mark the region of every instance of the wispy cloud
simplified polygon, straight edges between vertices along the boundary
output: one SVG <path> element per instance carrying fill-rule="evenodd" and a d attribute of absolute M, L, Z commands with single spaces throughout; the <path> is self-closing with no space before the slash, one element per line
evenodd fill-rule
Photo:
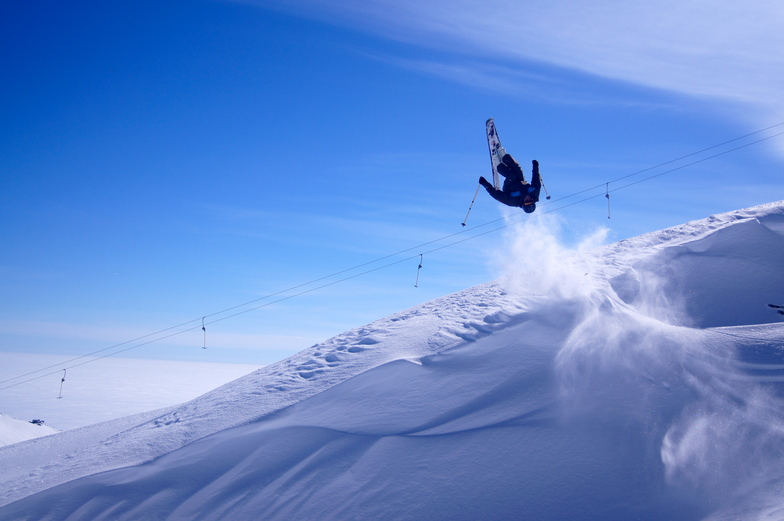
<path fill-rule="evenodd" d="M 678 0 L 631 0 L 623 2 L 608 0 L 579 3 L 562 0 L 530 0 L 523 3 L 512 0 L 437 0 L 426 2 L 407 0 L 373 0 L 334 2 L 322 0 L 286 0 L 258 2 L 245 1 L 298 13 L 424 47 L 459 53 L 474 58 L 481 57 L 491 62 L 508 64 L 535 61 L 579 71 L 606 78 L 687 95 L 710 98 L 742 106 L 754 120 L 770 122 L 784 117 L 779 98 L 784 86 L 784 12 L 777 0 L 761 0 L 749 4 L 724 0 L 697 0 L 685 3 Z M 466 68 L 442 64 L 440 69 L 430 66 L 430 70 L 463 83 L 479 82 L 478 77 Z M 520 80 L 518 71 L 507 76 L 507 81 Z"/>
<path fill-rule="evenodd" d="M 463 84 L 473 88 L 511 95 L 530 97 L 534 96 L 548 100 L 565 101 L 572 101 L 557 93 L 564 88 L 552 79 L 544 75 L 533 73 L 513 67 L 479 61 L 448 63 L 443 61 L 416 59 L 374 55 L 369 57 L 424 74 L 437 77 L 451 82 Z"/>
<path fill-rule="evenodd" d="M 648 101 L 642 102 L 629 95 L 622 95 L 615 91 L 603 93 L 595 89 L 588 91 L 583 88 L 577 89 L 566 79 L 554 74 L 549 75 L 530 71 L 530 67 L 516 67 L 512 65 L 500 65 L 479 60 L 451 62 L 375 55 L 365 53 L 367 57 L 448 81 L 465 85 L 476 89 L 530 100 L 535 99 L 553 103 L 576 105 L 591 105 L 604 104 L 653 107 L 660 106 L 661 103 Z"/>

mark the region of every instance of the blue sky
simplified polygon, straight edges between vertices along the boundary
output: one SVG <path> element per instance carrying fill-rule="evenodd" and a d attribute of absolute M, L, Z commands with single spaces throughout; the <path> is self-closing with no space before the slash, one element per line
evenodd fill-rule
<path fill-rule="evenodd" d="M 433 249 L 499 227 L 509 212 L 480 192 L 466 228 L 460 227 L 480 177 L 489 171 L 483 121 L 494 116 L 504 145 L 530 172 L 530 159 L 539 159 L 552 200 L 537 216 L 593 194 L 598 197 L 546 215 L 559 219 L 566 243 L 605 226 L 612 241 L 730 210 L 781 199 L 784 138 L 774 138 L 612 193 L 610 220 L 602 188 L 559 203 L 566 196 L 784 121 L 779 95 L 784 89 L 784 12 L 772 1 L 739 8 L 735 2 L 601 1 L 578 6 L 562 1 L 240 1 L 154 1 L 19 2 L 4 7 L 0 23 L 0 183 L 0 351 L 83 355 L 181 324 L 188 332 L 128 351 L 123 356 L 262 364 L 273 362 L 333 335 L 419 303 L 490 280 L 499 274 L 492 262 L 505 247 L 500 231 L 437 250 Z M 640 176 L 653 175 L 784 130 L 782 126 Z M 402 251 L 407 252 L 266 300 L 257 299 Z M 397 261 L 393 266 L 279 302 L 275 300 Z M 426 253 L 417 289 L 414 285 L 420 253 Z M 199 326 L 207 315 L 207 350 Z M 464 232 L 432 245 L 419 245 Z"/>

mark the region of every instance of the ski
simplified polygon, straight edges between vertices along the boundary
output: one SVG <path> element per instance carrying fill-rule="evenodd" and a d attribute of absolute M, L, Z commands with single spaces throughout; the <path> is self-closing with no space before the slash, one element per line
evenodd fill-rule
<path fill-rule="evenodd" d="M 489 118 L 486 122 L 486 132 L 491 162 L 491 166 L 493 177 L 493 184 L 496 189 L 501 189 L 500 177 L 498 172 L 497 167 L 501 162 L 501 158 L 506 154 L 505 150 L 502 146 L 495 126 L 493 118 Z"/>

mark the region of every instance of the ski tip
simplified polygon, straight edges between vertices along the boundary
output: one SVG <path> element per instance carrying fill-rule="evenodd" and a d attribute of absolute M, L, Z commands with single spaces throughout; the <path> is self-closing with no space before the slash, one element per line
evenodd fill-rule
<path fill-rule="evenodd" d="M 493 118 L 491 117 L 486 120 L 486 124 L 490 124 L 488 123 L 493 122 Z"/>

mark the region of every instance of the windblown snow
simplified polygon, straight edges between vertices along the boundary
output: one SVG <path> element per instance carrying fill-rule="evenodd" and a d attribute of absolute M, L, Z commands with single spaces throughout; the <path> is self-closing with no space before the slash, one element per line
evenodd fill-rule
<path fill-rule="evenodd" d="M 497 264 L 503 267 L 497 281 L 446 296 L 345 333 L 179 406 L 65 432 L 0 448 L 0 520 L 91 520 L 172 519 L 228 520 L 353 519 L 721 520 L 784 519 L 784 317 L 768 304 L 784 304 L 784 201 L 715 216 L 602 247 L 600 235 L 571 250 L 559 244 L 553 218 L 543 215 L 510 228 Z"/>

